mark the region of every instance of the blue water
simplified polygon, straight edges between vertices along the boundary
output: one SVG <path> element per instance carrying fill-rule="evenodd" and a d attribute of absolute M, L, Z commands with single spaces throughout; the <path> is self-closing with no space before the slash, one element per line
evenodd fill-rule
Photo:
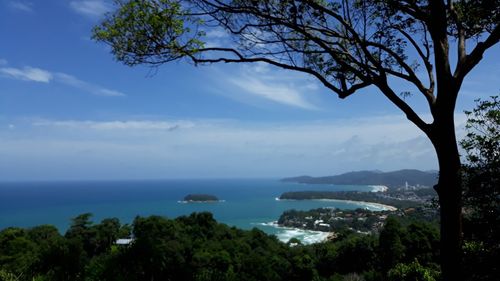
<path fill-rule="evenodd" d="M 29 227 L 42 224 L 53 224 L 63 232 L 68 228 L 71 218 L 86 212 L 92 213 L 94 222 L 98 222 L 104 218 L 117 217 L 123 223 L 131 223 L 136 216 L 160 215 L 172 218 L 194 212 L 210 211 L 218 221 L 245 229 L 257 227 L 271 234 L 278 234 L 285 231 L 262 223 L 276 221 L 282 212 L 289 209 L 305 210 L 322 207 L 334 207 L 348 209 L 358 209 L 361 205 L 344 202 L 306 201 L 278 201 L 274 198 L 287 191 L 310 190 L 361 190 L 368 191 L 372 188 L 368 186 L 317 185 L 285 183 L 278 180 L 233 180 L 167 180 L 145 181 L 85 181 L 0 183 L 0 229 L 11 226 Z M 225 201 L 217 203 L 178 203 L 188 193 L 203 193 L 212 194 Z"/>

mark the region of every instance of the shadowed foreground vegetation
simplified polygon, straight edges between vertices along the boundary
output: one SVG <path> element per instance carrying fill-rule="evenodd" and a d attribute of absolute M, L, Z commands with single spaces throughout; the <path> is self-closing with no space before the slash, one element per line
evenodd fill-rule
<path fill-rule="evenodd" d="M 131 226 L 121 225 L 117 219 L 106 219 L 98 224 L 92 224 L 90 214 L 83 214 L 73 219 L 71 226 L 63 236 L 53 226 L 43 225 L 28 229 L 8 228 L 0 231 L 0 280 L 416 280 L 410 276 L 417 276 L 418 280 L 435 280 L 439 275 L 437 263 L 439 258 L 438 246 L 439 240 L 438 230 L 434 225 L 417 221 L 409 222 L 390 217 L 380 235 L 359 235 L 346 229 L 339 232 L 337 240 L 311 245 L 298 245 L 292 247 L 257 229 L 247 231 L 217 223 L 210 213 L 194 213 L 188 216 L 172 219 L 156 216 L 136 218 Z M 116 238 L 134 237 L 133 242 L 127 245 L 115 245 Z M 291 243 L 297 243 L 297 239 L 292 239 Z"/>

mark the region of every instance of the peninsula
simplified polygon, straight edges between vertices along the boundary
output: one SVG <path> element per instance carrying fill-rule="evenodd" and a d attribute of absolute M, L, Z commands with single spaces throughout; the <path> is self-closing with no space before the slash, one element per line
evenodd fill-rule
<path fill-rule="evenodd" d="M 279 198 L 279 200 L 339 200 L 359 202 L 366 202 L 392 206 L 396 208 L 401 208 L 416 207 L 422 203 L 408 198 L 397 198 L 389 196 L 385 193 L 364 192 L 358 191 L 296 191 L 294 192 L 284 192 Z"/>
<path fill-rule="evenodd" d="M 348 185 L 383 185 L 389 187 L 389 189 L 394 189 L 402 187 L 410 187 L 417 189 L 428 187 L 431 187 L 437 183 L 437 172 L 433 171 L 423 171 L 412 169 L 401 170 L 388 172 L 374 171 L 357 171 L 331 176 L 316 177 L 306 176 L 293 177 L 281 179 L 284 182 L 290 182 L 312 184 L 325 184 Z"/>
<path fill-rule="evenodd" d="M 278 221 L 279 226 L 318 231 L 337 233 L 343 229 L 360 233 L 377 233 L 383 227 L 384 223 L 388 216 L 404 217 L 436 223 L 438 218 L 438 214 L 436 209 L 432 207 L 431 203 L 435 195 L 435 191 L 431 187 L 411 190 L 403 189 L 393 189 L 392 191 L 380 192 L 346 191 L 304 191 L 284 192 L 277 200 L 339 200 L 367 204 L 372 204 L 382 209 L 377 211 L 359 208 L 354 210 L 344 210 L 332 208 L 320 208 L 307 211 L 289 210 L 284 212 L 280 217 Z M 329 238 L 333 239 L 336 234 Z"/>

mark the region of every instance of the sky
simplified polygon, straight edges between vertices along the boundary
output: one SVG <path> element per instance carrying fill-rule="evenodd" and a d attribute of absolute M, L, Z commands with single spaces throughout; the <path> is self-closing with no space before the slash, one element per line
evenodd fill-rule
<path fill-rule="evenodd" d="M 427 138 L 374 88 L 368 88 L 344 100 L 338 98 L 311 77 L 261 64 L 195 66 L 185 61 L 174 62 L 154 69 L 145 66 L 129 67 L 115 61 L 108 46 L 91 40 L 91 29 L 112 7 L 107 0 L 0 0 L 0 181 L 150 179 L 187 178 L 275 178 L 300 175 L 330 175 L 357 170 L 378 170 L 387 171 L 408 168 L 427 170 L 437 169 L 435 153 Z M 471 72 L 463 85 L 456 111 L 457 135 L 463 138 L 464 110 L 473 108 L 475 99 L 499 94 L 500 50 L 496 45 L 486 53 L 482 63 Z M 422 97 L 416 94 L 406 99 L 427 121 L 431 120 Z M 221 40 L 221 34 L 214 31 L 212 40 Z M 406 86 L 402 84 L 396 86 L 403 91 Z"/>

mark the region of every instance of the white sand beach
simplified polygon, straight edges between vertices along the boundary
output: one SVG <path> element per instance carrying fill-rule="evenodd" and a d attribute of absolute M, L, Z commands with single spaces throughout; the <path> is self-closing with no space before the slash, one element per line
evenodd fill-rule
<path fill-rule="evenodd" d="M 335 199 L 305 199 L 307 200 L 324 201 L 339 202 L 343 202 L 350 203 L 358 205 L 362 208 L 364 207 L 370 209 L 370 210 L 381 211 L 396 211 L 397 209 L 396 207 L 379 203 L 362 201 L 347 200 Z M 277 197 L 274 199 L 277 201 L 296 201 L 298 200 L 290 199 L 281 199 Z"/>

